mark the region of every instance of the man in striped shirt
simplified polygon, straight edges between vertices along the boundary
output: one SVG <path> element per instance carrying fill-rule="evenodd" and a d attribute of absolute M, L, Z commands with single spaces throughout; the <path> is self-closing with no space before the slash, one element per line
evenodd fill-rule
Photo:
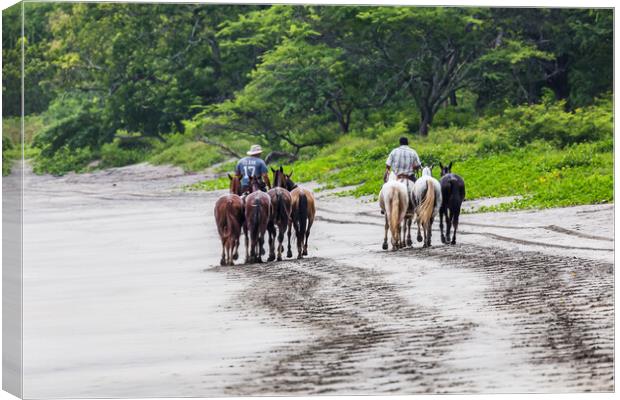
<path fill-rule="evenodd" d="M 421 164 L 417 152 L 408 146 L 408 139 L 405 137 L 400 137 L 400 147 L 393 149 L 386 161 L 386 172 L 385 176 L 387 177 L 391 169 L 399 177 L 405 177 L 410 179 L 414 172 L 416 170 L 420 168 Z"/>

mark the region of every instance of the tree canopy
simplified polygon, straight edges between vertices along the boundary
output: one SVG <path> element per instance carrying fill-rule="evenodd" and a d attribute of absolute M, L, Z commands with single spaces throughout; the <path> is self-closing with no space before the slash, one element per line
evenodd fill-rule
<path fill-rule="evenodd" d="M 475 98 L 476 112 L 499 111 L 505 106 L 539 102 L 546 89 L 572 109 L 592 103 L 597 96 L 612 90 L 613 66 L 613 10 L 523 8 L 391 7 L 102 3 L 25 3 L 25 37 L 21 38 L 20 6 L 3 11 L 3 114 L 19 115 L 21 49 L 24 45 L 26 113 L 56 112 L 57 123 L 40 137 L 41 145 L 52 152 L 63 147 L 98 146 L 111 141 L 119 130 L 159 139 L 171 132 L 184 132 L 189 123 L 211 138 L 236 132 L 252 135 L 275 150 L 288 151 L 295 157 L 303 148 L 324 144 L 355 129 L 362 130 L 380 119 L 386 109 L 417 116 L 409 127 L 424 136 L 429 132 L 440 109 L 454 104 L 464 95 Z"/>

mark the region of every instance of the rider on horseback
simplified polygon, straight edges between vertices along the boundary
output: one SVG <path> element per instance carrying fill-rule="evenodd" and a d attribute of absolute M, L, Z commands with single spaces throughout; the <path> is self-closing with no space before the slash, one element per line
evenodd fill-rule
<path fill-rule="evenodd" d="M 248 156 L 243 158 L 238 162 L 235 170 L 237 176 L 241 178 L 242 192 L 245 192 L 249 190 L 249 185 L 250 177 L 255 177 L 259 179 L 261 188 L 262 191 L 266 191 L 266 187 L 271 188 L 268 173 L 268 169 L 265 162 L 259 157 L 262 152 L 262 149 L 260 145 L 252 145 L 250 150 L 247 152 Z"/>
<path fill-rule="evenodd" d="M 400 146 L 392 150 L 386 161 L 386 170 L 384 180 L 385 182 L 390 170 L 393 170 L 398 178 L 406 178 L 415 181 L 414 172 L 420 168 L 421 164 L 417 152 L 408 146 L 408 139 L 405 137 L 400 137 Z"/>

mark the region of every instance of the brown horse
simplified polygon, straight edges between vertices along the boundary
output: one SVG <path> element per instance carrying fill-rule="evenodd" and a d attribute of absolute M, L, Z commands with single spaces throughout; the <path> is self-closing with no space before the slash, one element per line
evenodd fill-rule
<path fill-rule="evenodd" d="M 222 253 L 220 265 L 234 265 L 233 260 L 238 259 L 238 249 L 240 242 L 241 227 L 243 223 L 243 210 L 244 208 L 242 199 L 237 194 L 226 194 L 217 199 L 214 212 L 216 223 L 222 244 Z"/>
<path fill-rule="evenodd" d="M 269 256 L 268 261 L 276 260 L 275 249 L 276 229 L 277 227 L 277 237 L 278 241 L 277 256 L 278 261 L 282 261 L 282 253 L 284 250 L 282 243 L 284 239 L 284 235 L 287 230 L 291 216 L 291 206 L 292 200 L 289 191 L 282 187 L 276 186 L 279 181 L 283 187 L 285 183 L 283 171 L 271 169 L 274 175 L 274 187 L 267 192 L 271 198 L 272 209 L 271 210 L 271 219 L 268 227 L 269 235 Z"/>
<path fill-rule="evenodd" d="M 297 185 L 291 180 L 292 172 L 289 174 L 284 174 L 282 166 L 278 172 L 282 174 L 285 178 L 281 178 L 277 172 L 274 177 L 275 185 L 281 185 L 283 181 L 284 187 L 291 193 L 291 217 L 288 229 L 288 246 L 287 257 L 292 257 L 291 244 L 291 226 L 295 229 L 298 252 L 298 258 L 302 258 L 303 256 L 308 254 L 307 249 L 308 239 L 315 215 L 315 199 L 312 191 Z"/>
<path fill-rule="evenodd" d="M 260 182 L 254 177 L 250 177 L 250 187 L 251 193 L 245 196 L 245 228 L 249 234 L 250 240 L 250 249 L 249 258 L 246 258 L 246 263 L 251 262 L 262 262 L 261 256 L 264 254 L 264 236 L 268 226 L 271 216 L 271 199 L 268 194 L 260 190 Z M 248 243 L 246 239 L 246 253 L 247 255 Z"/>
<path fill-rule="evenodd" d="M 230 182 L 230 193 L 237 194 L 239 197 L 243 194 L 241 182 L 241 178 L 240 177 L 236 175 L 232 175 L 228 174 L 228 175 Z"/>

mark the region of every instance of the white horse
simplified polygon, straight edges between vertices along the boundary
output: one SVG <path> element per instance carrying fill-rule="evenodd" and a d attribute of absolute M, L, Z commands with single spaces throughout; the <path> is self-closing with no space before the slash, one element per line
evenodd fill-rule
<path fill-rule="evenodd" d="M 407 190 L 408 206 L 407 211 L 405 215 L 402 231 L 401 247 L 412 246 L 411 233 L 411 227 L 415 213 L 415 200 L 413 192 L 414 190 L 414 182 L 407 178 L 397 178 L 397 180 L 405 185 Z"/>
<path fill-rule="evenodd" d="M 383 185 L 379 195 L 379 204 L 385 216 L 385 233 L 383 245 L 384 250 L 388 250 L 388 245 L 387 241 L 388 229 L 391 233 L 392 250 L 397 250 L 401 245 L 401 237 L 400 239 L 401 225 L 405 217 L 408 208 L 409 202 L 406 185 L 398 181 L 396 175 L 392 172 L 390 172 L 387 182 Z"/>
<path fill-rule="evenodd" d="M 424 242 L 423 247 L 431 247 L 431 234 L 433 221 L 439 211 L 442 202 L 441 193 L 441 188 L 440 184 L 436 179 L 432 177 L 432 166 L 430 167 L 424 167 L 421 177 L 414 183 L 414 196 L 416 207 L 416 222 L 418 226 L 418 235 L 417 240 L 422 242 L 422 236 L 420 233 L 420 225 L 422 225 L 422 229 L 424 233 Z"/>

